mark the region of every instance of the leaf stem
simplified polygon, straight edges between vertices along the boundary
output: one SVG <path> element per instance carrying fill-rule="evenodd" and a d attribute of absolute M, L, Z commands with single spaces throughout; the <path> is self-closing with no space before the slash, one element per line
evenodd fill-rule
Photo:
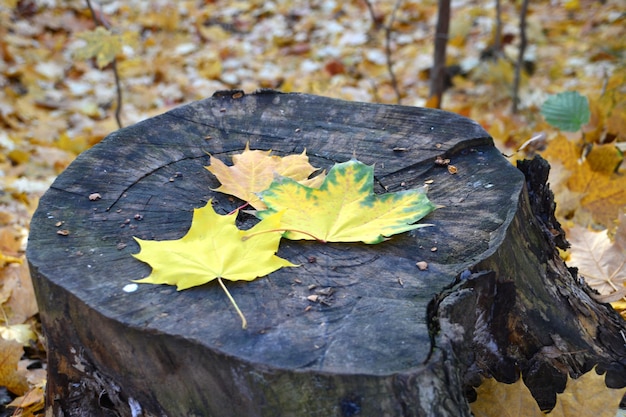
<path fill-rule="evenodd" d="M 327 243 L 327 241 L 323 240 L 308 232 L 300 230 L 294 229 L 278 228 L 274 229 L 256 232 L 257 233 L 252 233 L 242 237 L 242 241 L 245 241 L 255 236 L 266 233 L 275 232 L 291 232 L 304 234 L 321 243 Z"/>
<path fill-rule="evenodd" d="M 242 205 L 234 209 L 230 212 L 227 214 L 229 215 L 233 214 L 241 210 L 250 205 L 249 202 L 247 202 Z"/>
<path fill-rule="evenodd" d="M 232 296 L 229 291 L 228 291 L 221 278 L 218 275 L 217 279 L 220 285 L 224 291 L 234 307 L 239 315 L 242 321 L 242 329 L 246 329 L 247 327 L 247 321 L 245 317 Z"/>

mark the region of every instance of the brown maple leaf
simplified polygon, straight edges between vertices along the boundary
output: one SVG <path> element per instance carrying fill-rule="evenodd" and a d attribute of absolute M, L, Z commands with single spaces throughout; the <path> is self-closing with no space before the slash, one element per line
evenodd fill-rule
<path fill-rule="evenodd" d="M 271 151 L 250 150 L 248 143 L 245 149 L 241 154 L 233 155 L 233 166 L 227 166 L 220 160 L 211 155 L 210 166 L 205 168 L 215 175 L 222 185 L 215 190 L 235 196 L 243 200 L 256 209 L 266 209 L 265 205 L 256 194 L 269 188 L 276 175 L 289 178 L 311 187 L 318 187 L 325 175 L 318 175 L 309 180 L 308 177 L 317 170 L 309 162 L 305 151 L 298 155 L 290 155 L 283 157 L 271 155 Z"/>

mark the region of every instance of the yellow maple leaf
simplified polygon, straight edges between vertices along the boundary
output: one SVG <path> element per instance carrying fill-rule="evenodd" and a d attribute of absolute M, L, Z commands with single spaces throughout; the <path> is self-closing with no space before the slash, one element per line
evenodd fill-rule
<path fill-rule="evenodd" d="M 99 26 L 94 30 L 81 33 L 76 36 L 87 43 L 82 47 L 74 51 L 74 58 L 83 60 L 85 59 L 96 58 L 97 65 L 101 69 L 110 63 L 122 52 L 122 48 L 124 44 L 133 44 L 136 38 L 136 34 L 129 32 L 120 35 L 112 33 L 103 27 Z"/>
<path fill-rule="evenodd" d="M 285 237 L 291 239 L 315 239 L 326 242 L 362 242 L 371 244 L 380 242 L 389 236 L 429 225 L 415 223 L 435 209 L 435 205 L 430 202 L 426 196 L 424 189 L 415 189 L 377 195 L 373 193 L 374 168 L 355 160 L 333 165 L 319 189 L 307 187 L 289 178 L 281 178 L 273 182 L 271 186 L 260 195 L 268 210 L 256 212 L 261 219 L 280 211 L 285 211 L 281 224 L 287 231 Z"/>
<path fill-rule="evenodd" d="M 233 281 L 242 280 L 251 281 L 258 277 L 266 275 L 282 267 L 298 266 L 275 255 L 282 234 L 280 223 L 283 212 L 268 217 L 250 229 L 243 231 L 238 229 L 235 224 L 236 214 L 218 215 L 209 202 L 204 208 L 194 209 L 191 227 L 184 237 L 176 240 L 152 241 L 135 238 L 140 247 L 140 252 L 132 256 L 149 264 L 153 269 L 148 277 L 134 281 L 140 283 L 176 285 L 178 290 L 203 285 L 217 278 L 219 283 L 242 318 L 242 327 L 246 328 L 246 320 L 223 283 L 222 279 Z"/>
<path fill-rule="evenodd" d="M 580 275 L 584 277 L 588 284 L 602 295 L 613 295 L 613 299 L 605 301 L 616 301 L 626 295 L 626 246 L 622 246 L 622 240 L 611 241 L 606 230 L 597 232 L 578 226 L 573 226 L 568 233 L 568 240 L 571 245 L 568 263 L 578 268 Z"/>
<path fill-rule="evenodd" d="M 317 169 L 310 164 L 305 151 L 298 155 L 290 155 L 282 157 L 271 155 L 271 151 L 250 150 L 248 144 L 243 153 L 232 156 L 233 166 L 228 166 L 218 159 L 211 155 L 210 166 L 205 167 L 219 179 L 221 186 L 214 190 L 235 196 L 247 202 L 253 207 L 260 210 L 267 208 L 256 194 L 265 190 L 270 186 L 276 175 L 287 177 L 312 187 L 317 187 L 323 180 L 324 175 L 319 175 L 311 179 L 307 179 Z"/>
<path fill-rule="evenodd" d="M 469 405 L 475 417 L 543 417 L 547 416 L 552 417 L 614 417 L 617 411 L 622 397 L 626 391 L 626 388 L 612 389 L 606 387 L 603 375 L 599 375 L 593 370 L 576 379 L 572 379 L 568 376 L 567 384 L 564 392 L 557 395 L 556 405 L 548 414 L 542 412 L 530 391 L 520 378 L 513 384 L 500 383 L 493 378 L 485 379 L 477 389 L 477 401 Z"/>
<path fill-rule="evenodd" d="M 621 159 L 618 152 L 613 144 L 601 145 L 594 145 L 590 152 L 585 159 L 581 161 L 582 147 L 560 135 L 549 143 L 547 150 L 541 154 L 550 161 L 560 161 L 570 174 L 569 176 L 561 176 L 565 186 L 570 192 L 580 196 L 580 205 L 577 210 L 581 208 L 583 212 L 589 213 L 595 222 L 608 228 L 612 228 L 612 223 L 618 216 L 620 210 L 626 206 L 626 175 L 614 172 L 616 166 Z M 577 217 L 584 218 L 583 213 L 576 213 Z"/>
<path fill-rule="evenodd" d="M 477 395 L 477 400 L 470 405 L 474 417 L 545 417 L 534 398 L 520 377 L 515 383 L 509 384 L 498 382 L 493 378 L 488 378 L 483 380 L 480 386 L 476 389 Z"/>
<path fill-rule="evenodd" d="M 566 388 L 564 392 L 557 395 L 557 402 L 554 408 L 547 416 L 562 417 L 572 416 L 585 417 L 614 417 L 619 407 L 620 401 L 626 392 L 626 388 L 617 389 L 613 389 L 606 387 L 604 375 L 599 375 L 594 369 L 575 379 L 568 377 Z"/>

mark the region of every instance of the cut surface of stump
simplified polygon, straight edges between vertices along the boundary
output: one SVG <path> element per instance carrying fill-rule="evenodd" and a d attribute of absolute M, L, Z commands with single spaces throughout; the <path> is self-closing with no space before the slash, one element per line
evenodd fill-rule
<path fill-rule="evenodd" d="M 559 259 L 554 245 L 563 243 L 559 223 L 553 224 L 553 239 L 546 233 L 553 211 L 537 216 L 544 206 L 526 193 L 526 177 L 497 151 L 487 133 L 476 123 L 457 115 L 431 109 L 349 102 L 309 95 L 264 91 L 249 95 L 231 91 L 182 107 L 114 133 L 76 159 L 45 194 L 32 221 L 28 256 L 49 350 L 48 406 L 58 415 L 106 415 L 107 410 L 123 416 L 427 416 L 470 416 L 466 395 L 488 368 L 498 380 L 513 382 L 522 371 L 543 408 L 549 407 L 564 380 L 564 372 L 583 373 L 600 362 L 614 385 L 624 384 L 626 348 L 618 340 L 624 322 L 609 308 L 594 301 Z M 220 184 L 208 170 L 210 155 L 230 164 L 231 157 L 247 146 L 283 156 L 306 151 L 313 165 L 327 170 L 335 163 L 355 158 L 374 167 L 377 194 L 420 187 L 429 182 L 428 198 L 441 207 L 421 221 L 434 225 L 404 233 L 377 245 L 282 240 L 278 255 L 301 266 L 280 270 L 251 282 L 225 283 L 249 321 L 245 331 L 238 316 L 217 282 L 179 292 L 171 286 L 140 285 L 136 292 L 124 292 L 127 284 L 150 274 L 150 267 L 131 256 L 140 250 L 133 238 L 156 240 L 180 239 L 190 227 L 193 209 L 211 202 L 218 214 L 230 213 L 243 202 L 214 191 Z M 237 226 L 247 229 L 258 221 L 249 214 L 239 213 Z M 528 181 L 538 191 L 546 182 Z"/>

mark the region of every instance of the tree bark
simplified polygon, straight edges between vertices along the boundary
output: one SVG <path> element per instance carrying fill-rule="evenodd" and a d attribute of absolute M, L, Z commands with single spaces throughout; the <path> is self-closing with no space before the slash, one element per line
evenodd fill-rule
<path fill-rule="evenodd" d="M 498 152 L 487 133 L 475 122 L 441 110 L 348 102 L 308 95 L 263 91 L 250 95 L 230 90 L 115 132 L 83 154 L 53 183 L 33 217 L 27 253 L 48 346 L 47 405 L 52 416 L 112 415 L 129 416 L 470 416 L 468 401 L 479 375 L 488 373 L 503 381 L 512 381 L 520 371 L 544 408 L 562 387 L 566 372 L 581 373 L 597 364 L 608 371 L 607 382 L 624 385 L 626 349 L 618 335 L 625 323 L 609 306 L 598 304 L 559 258 L 555 247 L 564 243 L 547 187 L 545 166 L 525 169 L 527 178 Z M 150 273 L 150 267 L 130 256 L 139 250 L 133 239 L 180 239 L 189 227 L 193 208 L 204 206 L 211 198 L 218 213 L 229 213 L 242 202 L 212 190 L 220 184 L 205 168 L 211 155 L 227 161 L 249 143 L 251 149 L 270 149 L 279 156 L 306 151 L 314 165 L 325 169 L 354 157 L 375 167 L 376 193 L 430 185 L 429 198 L 441 207 L 423 220 L 434 226 L 398 235 L 378 245 L 282 241 L 278 255 L 302 266 L 282 269 L 252 282 L 227 284 L 248 319 L 248 330 L 241 330 L 241 321 L 216 283 L 178 292 L 173 287 L 142 285 L 137 292 L 126 293 L 123 286 Z M 240 214 L 238 226 L 245 229 L 256 221 L 251 215 Z M 429 266 L 423 271 L 415 265 L 422 260 Z M 318 302 L 309 302 L 309 295 L 318 295 Z M 56 234 L 61 227 L 70 234 Z"/>

